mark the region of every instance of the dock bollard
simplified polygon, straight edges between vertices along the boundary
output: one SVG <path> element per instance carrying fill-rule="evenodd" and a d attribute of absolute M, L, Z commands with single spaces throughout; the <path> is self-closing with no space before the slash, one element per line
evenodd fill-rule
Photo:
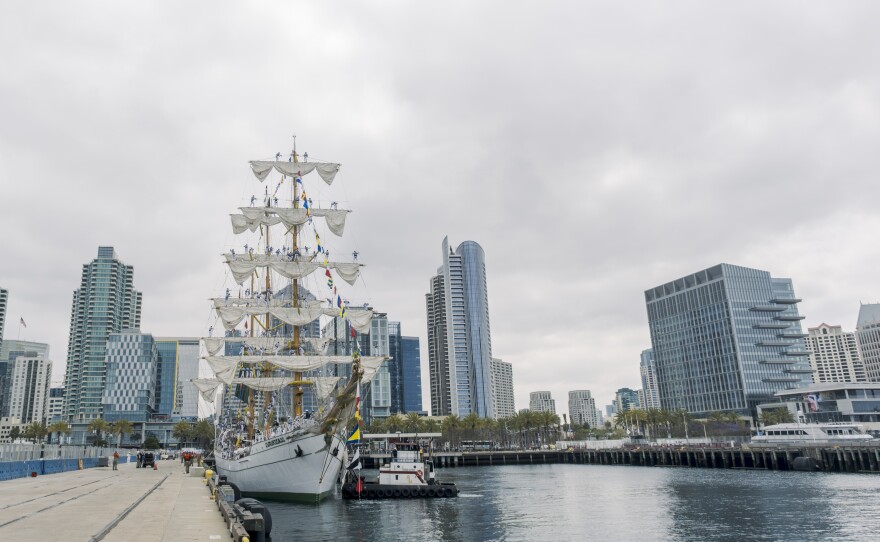
<path fill-rule="evenodd" d="M 213 475 L 213 471 L 210 469 L 206 469 L 205 472 L 205 484 L 206 486 Z"/>

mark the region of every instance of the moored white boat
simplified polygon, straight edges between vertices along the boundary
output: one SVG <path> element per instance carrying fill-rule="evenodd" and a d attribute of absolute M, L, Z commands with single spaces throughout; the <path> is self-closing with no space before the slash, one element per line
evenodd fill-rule
<path fill-rule="evenodd" d="M 874 440 L 872 436 L 863 432 L 859 424 L 844 422 L 828 422 L 826 423 L 785 423 L 765 426 L 758 435 L 752 437 L 751 441 L 758 444 L 765 443 L 775 444 L 794 443 L 845 443 L 870 442 Z"/>

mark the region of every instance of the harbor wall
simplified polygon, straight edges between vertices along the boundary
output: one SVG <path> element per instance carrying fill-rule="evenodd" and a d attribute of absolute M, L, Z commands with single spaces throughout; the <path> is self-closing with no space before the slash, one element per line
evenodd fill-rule
<path fill-rule="evenodd" d="M 0 446 L 0 481 L 31 476 L 34 473 L 42 475 L 95 467 L 99 466 L 101 459 L 108 459 L 113 450 L 106 448 L 71 446 L 20 444 L 5 444 Z"/>
<path fill-rule="evenodd" d="M 779 446 L 703 447 L 699 446 L 622 448 L 608 449 L 584 449 L 435 453 L 433 458 L 437 468 L 453 468 L 457 467 L 562 463 L 653 467 L 653 466 L 728 469 L 795 470 L 810 470 L 830 472 L 880 473 L 880 445 L 838 446 Z M 390 457 L 386 454 L 363 455 L 366 468 L 377 468 Z"/>

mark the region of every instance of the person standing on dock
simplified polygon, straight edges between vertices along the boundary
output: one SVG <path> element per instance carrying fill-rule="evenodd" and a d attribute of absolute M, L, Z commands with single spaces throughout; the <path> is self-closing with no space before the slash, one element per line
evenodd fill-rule
<path fill-rule="evenodd" d="M 112 470 L 118 470 L 118 466 L 119 456 L 118 451 L 114 451 L 113 457 Z"/>
<path fill-rule="evenodd" d="M 191 451 L 185 451 L 183 455 L 184 463 L 185 467 L 185 471 L 188 475 L 190 471 L 190 467 L 192 466 L 193 455 Z"/>

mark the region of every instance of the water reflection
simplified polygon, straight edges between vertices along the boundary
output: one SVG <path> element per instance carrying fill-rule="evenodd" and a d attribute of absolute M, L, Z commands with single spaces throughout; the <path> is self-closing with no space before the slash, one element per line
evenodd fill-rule
<path fill-rule="evenodd" d="M 437 476 L 456 483 L 462 492 L 458 498 L 372 501 L 345 501 L 334 497 L 317 506 L 267 502 L 274 516 L 273 540 L 410 540 L 427 541 L 490 540 L 702 540 L 872 540 L 880 528 L 877 512 L 879 501 L 880 478 L 864 475 L 752 471 L 561 465 L 537 465 L 442 469 Z"/>

